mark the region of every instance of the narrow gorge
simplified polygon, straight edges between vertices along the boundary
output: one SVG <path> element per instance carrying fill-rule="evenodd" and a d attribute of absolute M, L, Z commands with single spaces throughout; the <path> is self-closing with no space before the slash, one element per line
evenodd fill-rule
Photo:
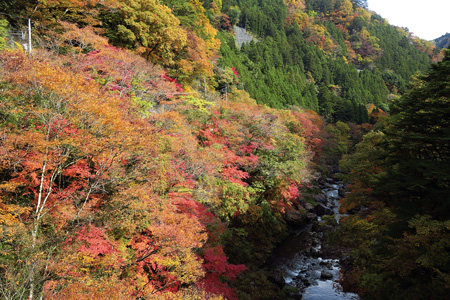
<path fill-rule="evenodd" d="M 335 218 L 337 224 L 342 216 L 339 212 L 339 201 L 345 192 L 345 186 L 343 182 L 335 179 L 332 176 L 319 180 L 317 188 L 321 191 L 313 197 L 317 204 L 314 206 L 309 203 L 303 204 L 308 212 L 302 223 L 292 224 L 297 226 L 275 251 L 270 261 L 271 268 L 274 269 L 272 278 L 281 286 L 286 285 L 297 288 L 301 294 L 292 295 L 293 299 L 314 300 L 356 300 L 360 298 L 355 294 L 342 292 L 342 287 L 338 284 L 340 266 L 340 262 L 333 250 L 325 249 L 323 245 L 324 231 L 332 230 L 325 220 Z"/>

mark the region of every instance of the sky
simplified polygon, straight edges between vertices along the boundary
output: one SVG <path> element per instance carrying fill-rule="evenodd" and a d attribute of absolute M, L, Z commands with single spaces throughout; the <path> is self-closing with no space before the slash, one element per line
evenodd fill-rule
<path fill-rule="evenodd" d="M 432 40 L 441 36 L 448 32 L 450 33 L 450 0 L 368 0 L 369 10 L 375 11 L 384 18 L 388 20 L 390 24 L 402 27 L 406 27 L 417 36 L 426 40 Z"/>

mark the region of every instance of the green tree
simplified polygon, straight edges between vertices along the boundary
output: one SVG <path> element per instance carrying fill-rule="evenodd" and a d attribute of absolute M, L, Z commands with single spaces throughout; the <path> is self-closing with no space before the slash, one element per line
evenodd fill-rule
<path fill-rule="evenodd" d="M 447 218 L 450 211 L 450 204 L 447 200 L 450 190 L 450 54 L 448 50 L 443 61 L 433 66 L 429 75 L 416 78 L 413 83 L 413 88 L 402 97 L 400 101 L 394 103 L 391 109 L 392 113 L 391 124 L 387 131 L 388 147 L 389 153 L 387 163 L 389 167 L 383 190 L 398 202 L 398 206 L 404 205 L 418 213 L 428 212 L 438 218 Z"/>
<path fill-rule="evenodd" d="M 450 205 L 448 198 L 450 191 L 450 51 L 447 51 L 442 62 L 433 65 L 428 75 L 416 77 L 412 84 L 412 88 L 391 107 L 392 114 L 384 134 L 371 133 L 358 145 L 356 153 L 350 156 L 345 156 L 341 164 L 344 170 L 350 170 L 351 192 L 342 202 L 344 209 L 349 210 L 359 207 L 359 213 L 344 220 L 340 232 L 344 246 L 354 249 L 348 253 L 353 261 L 352 267 L 344 271 L 344 287 L 360 293 L 364 299 L 391 299 L 395 300 L 408 299 L 444 299 L 450 291 L 450 261 L 447 256 L 450 245 Z M 357 233 L 361 229 L 377 232 L 376 236 Z"/>

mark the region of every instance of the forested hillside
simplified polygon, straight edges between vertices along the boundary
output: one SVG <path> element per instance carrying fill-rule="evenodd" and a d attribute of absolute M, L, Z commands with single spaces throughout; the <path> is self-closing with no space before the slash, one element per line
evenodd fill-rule
<path fill-rule="evenodd" d="M 318 112 L 329 121 L 334 122 L 338 120 L 359 123 L 367 122 L 365 105 L 371 102 L 384 110 L 388 109 L 388 99 L 393 99 L 400 93 L 404 92 L 411 75 L 418 71 L 426 71 L 431 60 L 435 61 L 440 57 L 439 50 L 429 42 L 416 38 L 403 29 L 391 26 L 379 15 L 369 12 L 350 1 L 315 0 L 281 1 L 253 1 L 249 0 L 236 2 L 225 0 L 223 4 L 223 11 L 231 16 L 230 20 L 252 32 L 262 39 L 260 43 L 251 43 L 238 50 L 234 44 L 232 34 L 222 34 L 221 63 L 227 66 L 235 66 L 240 73 L 241 85 L 259 102 L 275 107 L 283 107 L 294 105 L 310 108 Z"/>
<path fill-rule="evenodd" d="M 226 227 L 232 217 L 239 217 L 244 224 L 237 228 L 239 235 L 247 234 L 246 228 L 265 228 L 264 238 L 244 246 L 231 244 L 247 256 L 246 261 L 256 260 L 266 256 L 275 241 L 283 234 L 284 224 L 280 214 L 297 202 L 299 185 L 307 181 L 313 157 L 320 151 L 320 139 L 316 137 L 323 123 L 314 112 L 300 109 L 293 111 L 276 110 L 258 105 L 243 91 L 229 95 L 228 103 L 219 99 L 209 101 L 191 96 L 176 98 L 172 95 L 183 91 L 162 69 L 131 53 L 107 45 L 105 40 L 95 37 L 98 41 L 88 40 L 97 49 L 87 54 L 58 55 L 39 50 L 30 60 L 20 53 L 2 52 L 1 153 L 1 281 L 0 290 L 6 299 L 12 299 L 44 296 L 48 299 L 137 299 L 151 297 L 166 299 L 184 298 L 236 299 L 235 291 L 226 284 L 247 267 L 229 264 L 223 249 L 234 232 Z M 156 113 L 150 109 L 148 99 L 159 97 L 163 91 L 166 99 L 163 110 Z M 66 33 L 88 35 L 73 28 Z"/>
<path fill-rule="evenodd" d="M 434 40 L 436 44 L 437 47 L 442 48 L 448 48 L 450 45 L 450 33 L 446 33 L 446 34 Z"/>
<path fill-rule="evenodd" d="M 316 178 L 336 168 L 340 157 L 356 149 L 355 156 L 345 156 L 342 165 L 354 185 L 342 208 L 349 211 L 356 207 L 371 207 L 368 214 L 351 216 L 343 228 L 393 220 L 399 228 L 380 227 L 378 240 L 396 238 L 403 242 L 391 244 L 400 256 L 416 235 L 402 235 L 406 228 L 424 228 L 417 237 L 423 248 L 412 256 L 431 250 L 433 258 L 422 257 L 424 269 L 432 275 L 426 289 L 437 281 L 443 286 L 448 282 L 447 259 L 439 253 L 448 247 L 447 222 L 440 209 L 443 188 L 448 193 L 448 178 L 439 170 L 448 169 L 448 123 L 448 87 L 448 56 L 425 77 L 431 62 L 438 62 L 444 55 L 437 47 L 387 23 L 381 16 L 364 9 L 365 1 L 335 0 L 260 1 L 138 0 L 5 0 L 0 3 L 0 296 L 8 299 L 292 299 L 293 290 L 276 284 L 263 264 L 290 229 L 289 217 L 296 216 L 297 222 L 307 222 L 307 207 L 317 204 L 314 199 Z M 380 292 L 382 285 L 364 285 L 379 269 L 376 251 L 368 258 L 352 253 L 353 267 L 344 275 L 344 287 L 366 295 Z M 238 49 L 232 26 L 244 28 L 256 39 Z M 356 237 L 342 234 L 345 239 L 373 243 L 372 235 Z M 33 52 L 25 41 L 30 18 Z M 363 151 L 369 141 L 387 146 Z M 412 185 L 405 187 L 399 179 L 406 173 Z M 406 198 L 415 203 L 403 212 L 401 208 Z M 367 272 L 361 281 L 356 280 L 359 270 Z M 401 289 L 403 282 L 394 282 L 393 288 Z M 408 165 L 408 154 L 418 158 Z M 360 265 L 359 261 L 371 261 L 371 266 Z M 414 74 L 412 91 L 407 83 Z M 354 172 L 356 167 L 373 172 Z M 426 119 L 428 126 L 415 126 Z M 436 295 L 443 295 L 445 289 L 436 290 Z M 385 134 L 370 129 L 380 129 L 386 128 Z M 391 276 L 376 278 L 378 283 Z"/>
<path fill-rule="evenodd" d="M 450 101 L 450 51 L 447 51 L 443 61 L 434 65 L 428 75 L 414 78 L 412 87 L 392 108 L 392 114 L 385 127 L 366 135 L 354 154 L 345 156 L 341 163 L 343 170 L 347 171 L 347 180 L 352 183 L 350 189 L 351 193 L 343 199 L 342 209 L 352 214 L 342 222 L 336 238 L 349 260 L 350 266 L 345 270 L 343 279 L 344 287 L 357 292 L 367 299 L 446 299 L 449 292 L 450 262 L 448 255 L 450 240 L 449 200 L 450 184 L 450 134 Z"/>

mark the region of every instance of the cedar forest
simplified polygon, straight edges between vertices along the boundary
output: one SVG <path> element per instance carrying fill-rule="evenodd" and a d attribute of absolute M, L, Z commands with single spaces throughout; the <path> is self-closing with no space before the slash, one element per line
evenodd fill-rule
<path fill-rule="evenodd" d="M 291 299 L 289 289 L 278 287 L 263 264 L 289 231 L 285 216 L 294 211 L 306 215 L 305 203 L 314 203 L 315 179 L 338 168 L 349 187 L 339 209 L 347 215 L 326 234 L 328 242 L 336 248 L 344 262 L 340 281 L 344 290 L 358 293 L 364 299 L 445 299 L 450 289 L 450 52 L 390 24 L 382 16 L 367 10 L 366 1 L 334 0 L 7 0 L 0 2 L 0 274 L 0 298 L 9 299 Z M 23 46 L 9 42 L 8 29 L 22 27 L 29 16 L 32 20 L 33 54 L 28 56 Z M 237 47 L 233 27 L 243 27 L 254 37 L 252 41 Z"/>

